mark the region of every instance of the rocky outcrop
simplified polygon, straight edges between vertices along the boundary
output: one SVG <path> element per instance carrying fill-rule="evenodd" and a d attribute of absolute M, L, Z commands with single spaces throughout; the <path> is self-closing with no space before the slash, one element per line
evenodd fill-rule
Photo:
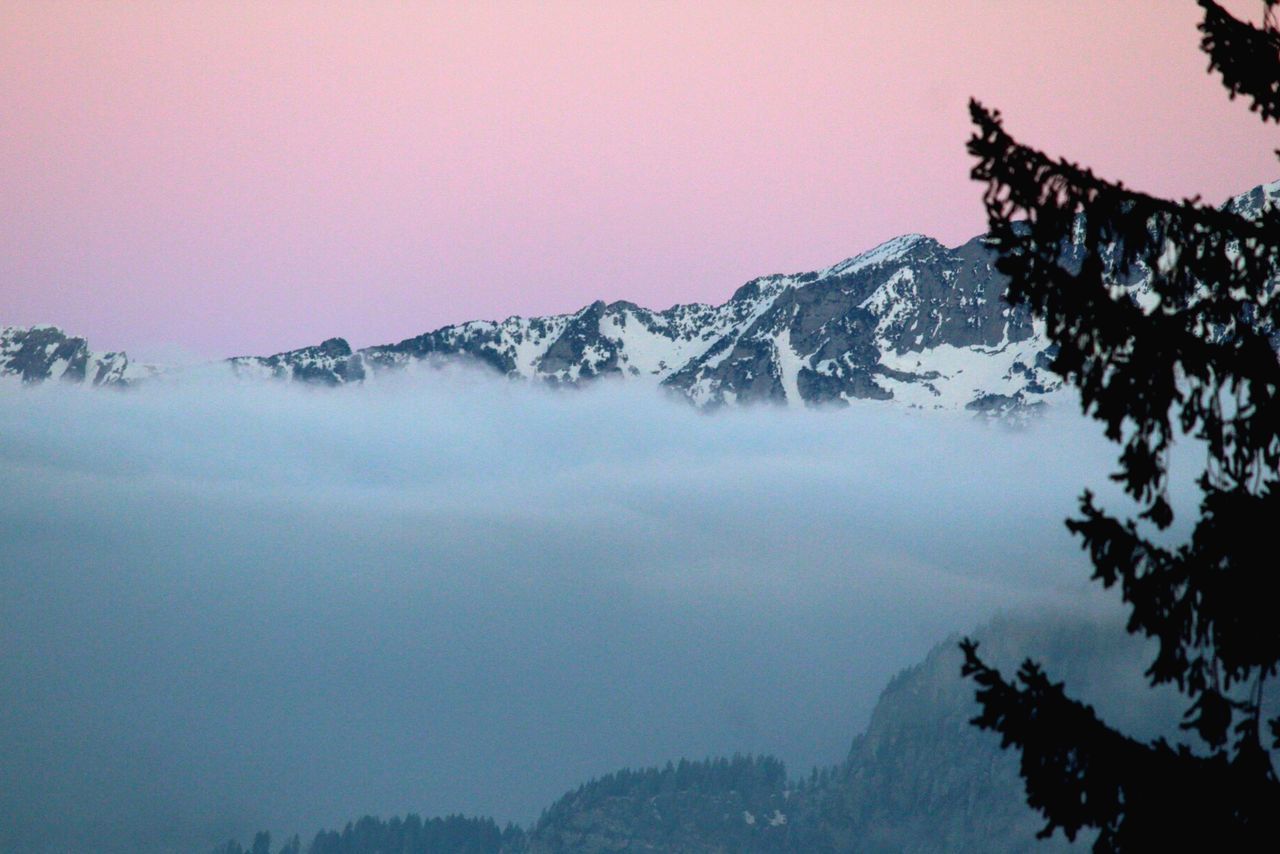
<path fill-rule="evenodd" d="M 330 338 L 318 345 L 280 353 L 267 357 L 238 357 L 227 360 L 233 371 L 239 377 L 257 377 L 294 380 L 302 382 L 336 385 L 363 380 L 366 376 L 362 358 L 353 352 L 348 343 L 342 338 Z"/>
<path fill-rule="evenodd" d="M 10 375 L 28 384 L 54 380 L 98 386 L 114 386 L 121 385 L 154 374 L 152 369 L 132 363 L 123 352 L 96 353 L 90 350 L 85 339 L 70 336 L 53 326 L 37 326 L 28 328 L 0 328 L 0 375 Z"/>

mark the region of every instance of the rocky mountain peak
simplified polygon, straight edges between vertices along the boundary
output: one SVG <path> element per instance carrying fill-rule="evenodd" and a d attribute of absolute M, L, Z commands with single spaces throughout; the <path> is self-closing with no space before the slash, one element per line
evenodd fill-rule
<path fill-rule="evenodd" d="M 152 374 L 150 369 L 132 364 L 124 353 L 94 353 L 83 338 L 69 336 L 59 328 L 49 325 L 38 325 L 27 328 L 11 327 L 0 329 L 0 375 L 15 376 L 25 383 L 35 383 L 53 379 L 96 386 L 122 384 Z"/>

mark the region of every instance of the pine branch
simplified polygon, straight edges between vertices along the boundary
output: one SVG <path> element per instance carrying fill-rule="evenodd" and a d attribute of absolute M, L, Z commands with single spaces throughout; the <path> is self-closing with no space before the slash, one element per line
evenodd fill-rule
<path fill-rule="evenodd" d="M 1161 740 L 1146 744 L 1121 734 L 1101 721 L 1092 707 L 1067 697 L 1062 683 L 1053 683 L 1035 662 L 1025 661 L 1012 682 L 980 658 L 977 643 L 967 638 L 959 643 L 965 658 L 962 675 L 975 679 L 980 712 L 971 723 L 1000 734 L 1003 747 L 1019 747 L 1028 804 L 1045 816 L 1046 824 L 1038 836 L 1046 839 L 1060 829 L 1070 841 L 1087 829 L 1098 830 L 1094 851 L 1211 850 L 1261 850 L 1257 845 L 1273 843 L 1280 829 L 1275 803 L 1280 803 L 1280 785 L 1255 749 L 1240 752 L 1232 759 L 1220 750 L 1204 757 Z"/>
<path fill-rule="evenodd" d="M 1250 109 L 1259 113 L 1263 120 L 1280 121 L 1280 37 L 1271 14 L 1274 0 L 1266 2 L 1266 17 L 1261 28 L 1235 18 L 1213 0 L 1198 0 L 1205 13 L 1199 28 L 1202 33 L 1201 49 L 1210 56 L 1209 71 L 1219 71 L 1231 97 L 1243 96 L 1251 100 Z"/>

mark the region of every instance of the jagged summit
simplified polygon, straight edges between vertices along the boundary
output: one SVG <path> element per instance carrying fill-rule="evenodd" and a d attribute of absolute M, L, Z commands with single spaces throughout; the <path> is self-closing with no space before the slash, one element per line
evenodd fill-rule
<path fill-rule="evenodd" d="M 359 359 L 352 359 L 353 350 L 344 338 L 335 337 L 324 340 L 321 344 L 278 353 L 268 357 L 236 357 L 226 360 L 237 377 L 287 379 L 333 385 L 360 380 L 365 377 Z"/>
<path fill-rule="evenodd" d="M 1280 201 L 1280 179 L 1272 182 L 1260 185 L 1248 192 L 1235 197 L 1227 202 L 1224 208 L 1247 218 L 1255 218 L 1261 214 L 1264 208 L 1277 206 Z"/>
<path fill-rule="evenodd" d="M 937 241 L 923 234 L 913 233 L 891 238 L 868 251 L 851 257 L 817 273 L 816 277 L 820 279 L 835 275 L 847 274 L 869 266 L 886 263 L 904 257 L 916 246 L 923 244 L 927 247 L 942 247 Z"/>
<path fill-rule="evenodd" d="M 819 271 L 763 276 L 741 285 L 724 304 L 682 304 L 657 312 L 628 301 L 596 301 L 571 314 L 463 323 L 444 327 L 399 342 L 354 350 L 341 338 L 265 357 L 236 357 L 225 363 L 237 377 L 281 379 L 332 385 L 375 380 L 382 374 L 415 365 L 461 360 L 484 365 L 508 377 L 571 386 L 609 377 L 660 386 L 704 408 L 747 403 L 798 405 L 844 404 L 857 399 L 883 400 L 924 409 L 967 409 L 996 414 L 1039 407 L 1062 386 L 1046 369 L 1051 355 L 1043 330 L 1024 309 L 1010 307 L 1002 299 L 1006 284 L 981 236 L 952 248 L 922 234 L 908 233 Z M 0 374 L 15 374 L 28 383 L 56 377 L 107 386 L 131 382 L 149 373 L 130 366 L 123 354 L 92 355 L 85 342 L 48 327 L 4 330 L 0 339 Z M 1279 180 L 1231 199 L 1224 207 L 1251 217 L 1280 202 Z M 1140 278 L 1125 284 L 1141 292 L 1146 282 Z"/>
<path fill-rule="evenodd" d="M 153 369 L 130 362 L 126 354 L 119 352 L 96 353 L 90 350 L 85 339 L 69 336 L 55 325 L 38 325 L 27 328 L 0 327 L 0 376 L 11 375 L 29 383 L 53 379 L 92 385 L 118 385 L 153 375 Z"/>

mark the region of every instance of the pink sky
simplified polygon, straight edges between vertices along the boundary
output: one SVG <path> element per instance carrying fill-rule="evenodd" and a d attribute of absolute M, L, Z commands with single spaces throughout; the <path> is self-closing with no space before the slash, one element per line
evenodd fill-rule
<path fill-rule="evenodd" d="M 176 345 L 203 356 L 272 352 L 343 334 L 357 346 L 398 340 L 453 321 L 571 311 L 594 299 L 628 299 L 656 308 L 687 301 L 720 301 L 754 275 L 823 267 L 903 232 L 920 231 L 955 244 L 983 230 L 978 186 L 968 179 L 966 99 L 972 94 L 1003 111 L 1013 134 L 1147 191 L 1219 200 L 1280 175 L 1273 151 L 1280 141 L 1205 73 L 1192 0 L 978 0 L 850 2 L 266 3 L 73 3 L 0 1 L 0 325 L 51 322 L 88 337 L 95 348 L 148 352 Z"/>

